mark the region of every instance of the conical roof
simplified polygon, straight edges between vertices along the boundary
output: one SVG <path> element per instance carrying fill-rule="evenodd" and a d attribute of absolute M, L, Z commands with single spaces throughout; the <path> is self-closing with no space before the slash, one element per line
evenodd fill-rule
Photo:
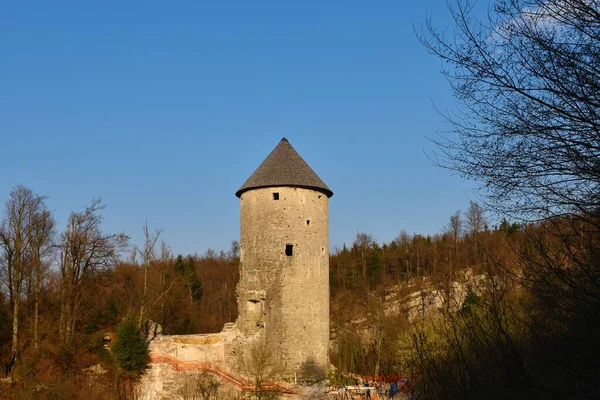
<path fill-rule="evenodd" d="M 319 191 L 330 197 L 334 194 L 304 160 L 284 137 L 274 149 L 240 188 L 236 193 L 237 197 L 248 190 L 269 187 L 294 187 L 307 188 Z"/>

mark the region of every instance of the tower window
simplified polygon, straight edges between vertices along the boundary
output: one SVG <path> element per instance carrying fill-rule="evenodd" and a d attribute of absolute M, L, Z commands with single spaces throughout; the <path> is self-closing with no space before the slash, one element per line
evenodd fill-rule
<path fill-rule="evenodd" d="M 286 256 L 292 256 L 293 254 L 293 245 L 291 244 L 286 244 L 285 251 Z"/>
<path fill-rule="evenodd" d="M 306 220 L 306 224 L 307 226 L 310 225 L 310 220 Z"/>
<path fill-rule="evenodd" d="M 273 195 L 273 200 L 279 200 L 279 194 L 278 192 L 274 192 Z"/>

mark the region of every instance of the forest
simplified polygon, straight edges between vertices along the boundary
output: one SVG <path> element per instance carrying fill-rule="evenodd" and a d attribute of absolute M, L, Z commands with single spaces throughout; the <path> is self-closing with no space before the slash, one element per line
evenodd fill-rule
<path fill-rule="evenodd" d="M 228 252 L 208 250 L 204 255 L 173 255 L 168 244 L 160 240 L 161 231 L 142 226 L 145 242 L 134 246 L 124 233 L 104 233 L 101 227 L 103 204 L 96 199 L 81 211 L 71 213 L 64 230 L 57 227 L 53 214 L 47 208 L 46 199 L 25 186 L 16 186 L 9 194 L 3 210 L 0 234 L 2 255 L 0 311 L 0 354 L 5 368 L 4 375 L 16 378 L 16 386 L 26 390 L 37 382 L 57 384 L 76 385 L 86 368 L 102 363 L 118 377 L 119 371 L 104 347 L 105 336 L 115 332 L 120 321 L 133 319 L 140 330 L 148 320 L 160 323 L 165 334 L 178 334 L 218 332 L 226 322 L 236 321 L 237 311 L 235 287 L 239 278 L 239 244 L 234 240 Z M 380 245 L 370 234 L 358 233 L 350 247 L 344 246 L 331 254 L 330 280 L 333 330 L 339 347 L 332 355 L 332 360 L 340 372 L 382 374 L 395 372 L 400 366 L 389 346 L 407 324 L 406 319 L 394 314 L 376 327 L 382 331 L 373 340 L 385 343 L 373 354 L 373 341 L 367 340 L 352 320 L 361 315 L 375 316 L 383 313 L 385 293 L 394 288 L 408 289 L 408 283 L 442 285 L 451 281 L 453 273 L 471 267 L 476 275 L 485 271 L 484 252 L 501 253 L 506 261 L 510 260 L 512 237 L 518 236 L 519 226 L 502 221 L 498 228 L 489 229 L 482 209 L 472 202 L 464 218 L 459 212 L 452 216 L 444 232 L 433 237 L 400 233 L 397 239 Z"/>
<path fill-rule="evenodd" d="M 369 233 L 357 233 L 353 243 L 334 249 L 330 255 L 330 278 L 332 338 L 330 359 L 335 368 L 331 381 L 341 381 L 348 375 L 378 376 L 401 375 L 411 378 L 414 391 L 429 399 L 449 395 L 448 384 L 456 389 L 455 398 L 463 398 L 463 390 L 486 392 L 492 384 L 507 396 L 528 397 L 535 389 L 531 383 L 542 375 L 549 386 L 568 380 L 576 357 L 584 357 L 573 348 L 593 341 L 595 331 L 579 330 L 578 325 L 586 322 L 569 313 L 575 299 L 565 293 L 584 276 L 569 275 L 569 280 L 558 285 L 545 262 L 551 259 L 568 263 L 576 246 L 582 252 L 590 246 L 583 221 L 577 232 L 569 219 L 555 219 L 536 224 L 518 224 L 504 219 L 492 226 L 482 208 L 475 202 L 470 202 L 468 209 L 452 214 L 436 235 L 426 236 L 402 231 L 390 243 L 380 243 Z M 104 233 L 101 227 L 103 204 L 97 199 L 81 211 L 71 213 L 64 230 L 57 227 L 52 213 L 46 208 L 46 199 L 25 186 L 16 186 L 9 194 L 2 213 L 2 294 L 0 305 L 0 355 L 7 377 L 13 378 L 0 387 L 17 398 L 79 398 L 83 386 L 92 388 L 84 397 L 123 397 L 128 377 L 138 377 L 145 363 L 136 368 L 124 367 L 106 345 L 128 321 L 138 338 L 149 320 L 160 324 L 165 334 L 214 333 L 237 317 L 235 287 L 239 278 L 239 244 L 234 240 L 228 252 L 208 250 L 204 255 L 173 255 L 168 244 L 160 240 L 161 231 L 142 225 L 145 241 L 139 245 L 131 244 L 124 233 Z M 435 291 L 442 300 L 441 306 L 420 309 L 412 316 L 406 305 L 411 294 L 424 295 Z M 550 371 L 545 357 L 565 357 Z M 566 231 L 576 234 L 569 243 L 561 243 Z M 88 372 L 99 365 L 104 374 L 98 376 Z M 399 308 L 390 309 L 391 298 L 398 300 Z M 456 283 L 467 289 L 457 296 Z M 544 261 L 536 249 L 544 249 Z M 538 345 L 549 341 L 547 348 Z"/>
<path fill-rule="evenodd" d="M 127 373 L 141 372 L 144 368 L 120 368 L 118 360 L 109 356 L 106 343 L 112 340 L 121 323 L 133 322 L 136 335 L 143 330 L 149 320 L 161 323 L 165 334 L 203 333 L 220 331 L 225 322 L 234 321 L 237 315 L 235 288 L 238 280 L 239 246 L 235 240 L 227 253 L 210 250 L 202 255 L 173 255 L 167 243 L 160 240 L 161 230 L 150 230 L 147 224 L 140 227 L 144 234 L 144 244 L 132 245 L 125 233 L 104 233 L 101 226 L 103 206 L 100 200 L 94 200 L 81 211 L 71 213 L 63 230 L 58 227 L 52 212 L 47 209 L 46 199 L 24 186 L 17 186 L 9 193 L 0 221 L 0 276 L 2 280 L 0 295 L 0 353 L 5 381 L 0 389 L 21 398 L 79 398 L 82 385 L 86 384 L 86 369 L 96 365 L 105 366 L 103 379 L 95 379 L 98 398 L 108 398 L 106 392 L 118 397 Z"/>
<path fill-rule="evenodd" d="M 431 17 L 416 31 L 423 46 L 441 64 L 459 108 L 442 114 L 449 129 L 430 138 L 437 150 L 428 156 L 433 163 L 479 185 L 466 209 L 450 215 L 434 236 L 400 231 L 396 239 L 382 244 L 372 234 L 358 231 L 353 242 L 331 250 L 330 257 L 331 323 L 330 359 L 335 368 L 328 377 L 331 382 L 343 381 L 349 374 L 376 376 L 400 374 L 408 379 L 411 393 L 420 399 L 581 399 L 600 398 L 600 124 L 600 3 L 596 0 L 496 0 L 483 13 L 469 0 L 449 2 L 453 29 L 440 28 Z M 130 243 L 127 234 L 102 231 L 102 202 L 98 199 L 70 214 L 65 226 L 59 227 L 43 196 L 24 186 L 14 186 L 0 212 L 0 356 L 4 377 L 0 382 L 0 397 L 22 399 L 123 398 L 148 361 L 140 333 L 150 320 L 159 323 L 167 334 L 214 332 L 236 318 L 235 287 L 239 277 L 239 245 L 235 240 L 228 251 L 176 256 L 160 238 L 161 232 L 143 222 L 144 243 Z"/>

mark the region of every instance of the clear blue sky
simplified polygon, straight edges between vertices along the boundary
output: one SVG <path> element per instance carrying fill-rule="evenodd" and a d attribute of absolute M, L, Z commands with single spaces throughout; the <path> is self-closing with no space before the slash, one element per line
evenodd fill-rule
<path fill-rule="evenodd" d="M 0 200 L 4 203 L 12 187 L 21 183 L 46 196 L 62 227 L 70 211 L 83 209 L 94 197 L 102 197 L 107 206 L 103 227 L 106 232 L 123 231 L 131 235 L 133 244 L 142 242 L 142 223 L 164 230 L 162 237 L 178 253 L 202 253 L 209 248 L 227 250 L 232 239 L 239 239 L 239 200 L 233 194 L 284 135 L 335 193 L 330 202 L 330 246 L 351 243 L 357 231 L 372 233 L 380 242 L 392 240 L 400 231 L 429 234 L 439 232 L 454 210 L 467 208 L 472 184 L 432 165 L 425 154 L 434 148 L 426 137 L 447 128 L 434 106 L 444 111 L 456 107 L 438 59 L 428 55 L 415 36 L 412 25 L 421 26 L 429 12 L 442 26 L 449 23 L 445 2 L 438 0 L 406 2 L 396 0 L 377 2 L 352 1 L 252 2 L 95 2 L 2 2 L 0 9 Z"/>

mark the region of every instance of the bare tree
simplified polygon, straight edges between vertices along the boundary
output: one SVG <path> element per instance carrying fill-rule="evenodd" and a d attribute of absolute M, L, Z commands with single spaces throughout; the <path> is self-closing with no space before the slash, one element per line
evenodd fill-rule
<path fill-rule="evenodd" d="M 263 338 L 259 338 L 254 342 L 249 344 L 240 357 L 239 361 L 241 373 L 248 377 L 253 386 L 253 390 L 249 393 L 250 399 L 263 400 L 268 400 L 280 398 L 280 393 L 269 385 L 278 379 L 280 372 L 280 367 L 276 358 L 272 350 Z"/>
<path fill-rule="evenodd" d="M 230 249 L 227 254 L 228 256 L 231 260 L 235 260 L 239 259 L 240 253 L 240 244 L 237 240 L 233 240 L 231 243 Z"/>
<path fill-rule="evenodd" d="M 72 212 L 68 220 L 66 230 L 61 236 L 59 246 L 61 254 L 60 259 L 61 309 L 59 330 L 62 341 L 67 344 L 72 341 L 76 323 L 86 301 L 85 292 L 85 281 L 100 268 L 115 265 L 120 251 L 124 250 L 127 246 L 128 238 L 124 233 L 104 235 L 100 228 L 102 218 L 100 213 L 104 207 L 99 199 L 94 199 L 91 204 L 83 212 Z"/>
<path fill-rule="evenodd" d="M 19 316 L 19 309 L 24 281 L 31 271 L 31 266 L 36 261 L 31 259 L 37 254 L 41 254 L 41 249 L 46 247 L 50 236 L 42 235 L 35 235 L 34 232 L 40 229 L 39 225 L 44 218 L 49 216 L 46 210 L 44 201 L 45 199 L 24 186 L 17 186 L 11 192 L 8 200 L 5 204 L 4 217 L 0 226 L 0 248 L 2 252 L 3 268 L 5 272 L 5 280 L 8 290 L 12 313 L 12 344 L 11 349 L 13 354 L 17 354 L 18 350 Z"/>
<path fill-rule="evenodd" d="M 449 262 L 447 274 L 447 287 L 448 295 L 450 294 L 452 278 L 453 278 L 453 271 L 456 266 L 458 262 L 458 243 L 463 231 L 463 223 L 460 211 L 456 211 L 450 218 L 446 228 L 447 231 L 450 235 L 453 243 L 452 250 L 449 249 Z"/>
<path fill-rule="evenodd" d="M 175 398 L 179 400 L 218 400 L 222 398 L 221 395 L 222 381 L 220 380 L 212 374 L 203 371 L 199 372 L 183 373 L 178 381 L 178 386 L 175 392 Z"/>
<path fill-rule="evenodd" d="M 481 183 L 487 206 L 503 214 L 529 220 L 558 215 L 595 212 L 600 206 L 600 170 L 597 165 L 600 154 L 600 7 L 599 0 L 499 0 L 494 2 L 486 21 L 476 18 L 474 2 L 467 0 L 456 0 L 455 6 L 450 8 L 455 24 L 455 37 L 445 37 L 446 30 L 438 30 L 429 19 L 426 31 L 419 37 L 430 52 L 442 59 L 446 67 L 444 71 L 461 106 L 458 112 L 447 116 L 452 128 L 451 133 L 436 140 L 440 150 L 437 159 L 439 164 Z"/>
<path fill-rule="evenodd" d="M 524 324 L 518 331 L 522 336 L 515 338 L 503 324 L 494 324 L 492 334 L 511 351 L 505 370 L 477 369 L 485 374 L 491 371 L 502 373 L 496 384 L 507 388 L 516 383 L 522 398 L 591 398 L 600 396 L 600 389 L 596 382 L 600 367 L 595 361 L 600 357 L 600 349 L 594 334 L 600 315 L 600 194 L 600 0 L 498 0 L 493 2 L 486 19 L 479 19 L 471 0 L 456 0 L 450 11 L 454 19 L 455 35 L 449 38 L 429 20 L 421 39 L 429 51 L 439 57 L 447 67 L 444 71 L 460 104 L 458 112 L 447 115 L 452 131 L 436 139 L 439 150 L 436 161 L 441 165 L 479 183 L 486 206 L 503 217 L 536 223 L 524 227 L 525 243 L 520 252 L 520 282 L 526 293 L 518 320 Z M 467 391 L 473 387 L 475 376 L 463 374 L 463 388 Z M 511 321 L 510 316 L 501 311 L 496 317 L 499 322 Z M 519 370 L 515 377 L 505 373 Z M 454 347 L 465 352 L 467 347 Z"/>
<path fill-rule="evenodd" d="M 450 218 L 447 228 L 452 237 L 453 242 L 456 246 L 461 235 L 463 231 L 463 222 L 461 218 L 461 214 L 460 211 L 456 211 Z"/>
<path fill-rule="evenodd" d="M 361 269 L 362 281 L 364 292 L 365 303 L 368 304 L 369 299 L 368 297 L 369 287 L 367 255 L 369 251 L 376 243 L 374 237 L 370 234 L 362 232 L 357 232 L 354 243 L 355 247 L 356 245 L 360 251 L 360 255 L 361 259 L 360 261 Z"/>
<path fill-rule="evenodd" d="M 486 229 L 487 223 L 484 213 L 484 211 L 475 201 L 470 201 L 469 207 L 466 213 L 466 222 L 469 229 L 474 246 L 473 252 L 475 259 L 474 258 L 475 264 L 478 264 L 480 257 L 480 246 L 483 246 L 483 243 L 481 243 L 479 235 L 482 230 Z"/>
<path fill-rule="evenodd" d="M 31 261 L 33 265 L 35 277 L 35 283 L 34 294 L 35 298 L 34 309 L 33 338 L 35 351 L 39 351 L 39 310 L 41 286 L 44 277 L 44 273 L 49 265 L 47 259 L 52 254 L 55 234 L 55 221 L 51 212 L 47 210 L 42 206 L 40 210 L 34 214 L 34 218 L 29 232 L 30 238 L 30 243 Z"/>
<path fill-rule="evenodd" d="M 136 250 L 142 258 L 142 267 L 144 271 L 144 280 L 141 299 L 140 302 L 140 311 L 138 323 L 138 329 L 141 328 L 146 310 L 145 310 L 148 294 L 148 267 L 154 262 L 156 257 L 155 252 L 155 246 L 161 234 L 162 230 L 157 229 L 154 233 L 150 233 L 147 220 L 143 227 L 143 229 L 145 240 L 143 250 L 136 248 Z"/>
<path fill-rule="evenodd" d="M 401 247 L 404 254 L 404 260 L 406 272 L 406 280 L 409 281 L 410 279 L 410 265 L 408 256 L 410 244 L 412 240 L 411 236 L 404 230 L 402 230 L 399 235 L 395 238 L 395 242 Z"/>
<path fill-rule="evenodd" d="M 161 270 L 160 273 L 160 288 L 161 294 L 159 298 L 160 300 L 160 320 L 164 325 L 165 317 L 165 294 L 169 291 L 173 284 L 172 281 L 167 288 L 167 279 L 169 274 L 170 268 L 170 263 L 173 258 L 172 252 L 168 244 L 164 241 L 161 242 L 160 265 Z"/>
<path fill-rule="evenodd" d="M 469 209 L 466 211 L 467 224 L 471 233 L 475 237 L 480 232 L 484 229 L 487 224 L 483 209 L 479 206 L 477 202 L 470 201 Z"/>

